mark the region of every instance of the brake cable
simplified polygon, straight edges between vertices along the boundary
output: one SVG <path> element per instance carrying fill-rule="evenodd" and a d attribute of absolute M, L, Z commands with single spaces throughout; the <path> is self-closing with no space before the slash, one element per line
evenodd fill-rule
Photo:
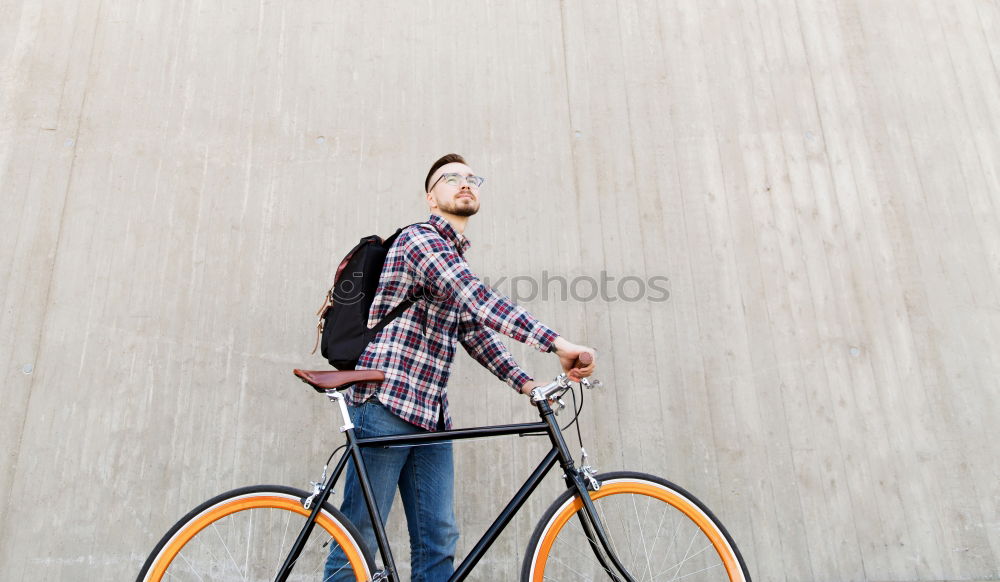
<path fill-rule="evenodd" d="M 577 408 L 576 395 L 576 389 L 570 384 L 570 391 L 573 401 L 574 417 L 569 423 L 559 429 L 563 432 L 575 424 L 579 444 L 583 449 L 582 436 L 579 423 L 577 422 L 579 417 L 582 412 L 584 404 L 584 394 L 581 389 L 581 396 L 579 406 Z"/>

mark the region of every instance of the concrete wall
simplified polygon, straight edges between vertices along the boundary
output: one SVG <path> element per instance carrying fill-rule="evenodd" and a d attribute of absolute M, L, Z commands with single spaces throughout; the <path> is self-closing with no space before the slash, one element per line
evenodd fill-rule
<path fill-rule="evenodd" d="M 524 305 L 567 337 L 597 346 L 607 391 L 591 400 L 584 431 L 601 470 L 632 468 L 666 475 L 697 493 L 721 516 L 743 549 L 756 580 L 970 580 L 1000 575 L 1000 448 L 992 424 L 1000 413 L 1000 4 L 982 0 L 888 0 L 605 2 L 165 2 L 6 0 L 0 4 L 0 359 L 4 366 L 0 402 L 0 580 L 125 580 L 134 575 L 154 542 L 182 513 L 216 492 L 257 481 L 307 485 L 337 438 L 330 406 L 290 376 L 291 368 L 325 365 L 310 354 L 313 315 L 339 256 L 362 235 L 390 230 L 426 215 L 419 183 L 436 155 L 458 150 L 489 180 L 481 213 L 470 225 L 471 263 L 484 276 L 667 276 L 671 295 L 666 302 L 525 298 Z M 536 461 L 539 445 L 508 439 L 458 447 L 463 554 Z M 450 388 L 459 426 L 529 420 L 532 409 L 462 354 Z M 514 580 L 527 536 L 548 501 L 543 493 L 491 552 L 481 580 Z M 556 374 L 554 359 L 516 347 L 515 353 L 541 378 Z"/>

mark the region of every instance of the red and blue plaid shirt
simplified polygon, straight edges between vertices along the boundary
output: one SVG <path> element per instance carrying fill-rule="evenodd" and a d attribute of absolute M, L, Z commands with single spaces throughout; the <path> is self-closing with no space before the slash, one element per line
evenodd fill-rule
<path fill-rule="evenodd" d="M 368 325 L 373 326 L 405 298 L 420 298 L 412 306 L 383 329 L 368 346 L 359 358 L 357 369 L 384 370 L 385 380 L 380 383 L 358 383 L 347 391 L 347 402 L 357 406 L 374 395 L 387 408 L 402 419 L 430 431 L 438 430 L 440 419 L 449 430 L 452 426 L 448 408 L 446 388 L 457 342 L 461 343 L 467 352 L 499 378 L 517 390 L 532 379 L 514 360 L 507 348 L 493 332 L 498 332 L 543 351 L 548 351 L 557 335 L 508 298 L 485 285 L 470 269 L 463 256 L 470 243 L 440 216 L 432 215 L 427 223 L 405 227 L 387 254 L 376 294 L 370 310 Z"/>

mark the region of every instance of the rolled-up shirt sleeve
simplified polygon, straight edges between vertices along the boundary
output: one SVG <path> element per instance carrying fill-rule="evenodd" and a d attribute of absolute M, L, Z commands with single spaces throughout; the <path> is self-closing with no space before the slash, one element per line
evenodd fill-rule
<path fill-rule="evenodd" d="M 440 237 L 429 237 L 413 236 L 404 241 L 406 260 L 412 262 L 427 296 L 423 297 L 429 301 L 450 299 L 457 302 L 473 321 L 541 351 L 549 351 L 558 335 L 504 295 L 488 287 L 470 270 L 466 261 Z"/>

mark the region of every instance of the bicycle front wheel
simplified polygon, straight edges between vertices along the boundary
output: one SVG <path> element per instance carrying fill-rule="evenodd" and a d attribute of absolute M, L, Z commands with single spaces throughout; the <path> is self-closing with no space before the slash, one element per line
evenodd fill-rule
<path fill-rule="evenodd" d="M 272 582 L 310 513 L 301 503 L 309 495 L 301 490 L 283 486 L 264 485 L 241 488 L 224 493 L 200 505 L 177 522 L 159 542 L 145 563 L 136 582 L 158 582 L 162 580 L 217 582 L 234 580 Z M 315 527 L 288 580 L 317 582 L 324 579 L 324 566 L 332 544 L 340 545 L 347 557 L 353 578 L 360 582 L 372 579 L 373 562 L 356 529 L 339 511 L 326 503 L 318 514 Z"/>
<path fill-rule="evenodd" d="M 615 472 L 596 476 L 603 486 L 589 494 L 615 553 L 635 581 L 664 581 L 707 582 L 711 581 L 750 582 L 744 562 L 735 544 L 723 526 L 707 507 L 683 489 L 659 477 L 635 472 Z M 540 521 L 529 543 L 522 570 L 522 582 L 608 580 L 621 578 L 614 566 L 594 551 L 601 543 L 587 535 L 583 525 L 583 502 L 569 489 L 553 503 Z"/>

